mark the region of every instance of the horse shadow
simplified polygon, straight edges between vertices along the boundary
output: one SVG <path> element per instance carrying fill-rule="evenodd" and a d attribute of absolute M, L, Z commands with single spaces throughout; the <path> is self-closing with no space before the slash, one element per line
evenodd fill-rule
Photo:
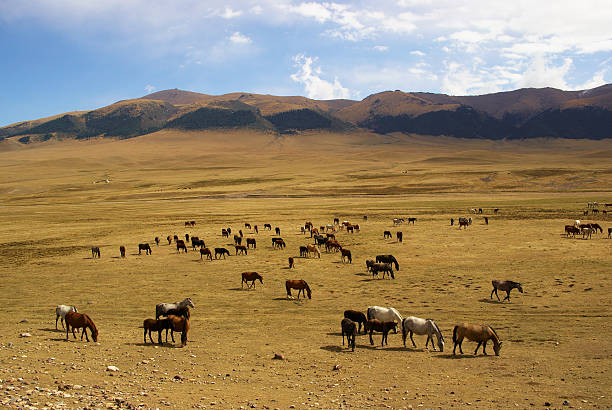
<path fill-rule="evenodd" d="M 495 300 L 496 299 L 489 299 L 483 298 L 478 300 L 480 301 L 478 302 L 493 304 L 505 304 L 504 302 Z"/>
<path fill-rule="evenodd" d="M 442 359 L 474 359 L 482 356 L 478 355 L 466 354 L 462 354 L 454 355 L 451 353 L 447 353 L 449 354 L 443 354 L 435 355 L 434 357 Z M 488 357 L 483 355 L 482 355 L 484 357 Z M 492 355 L 487 355 L 490 356 Z"/>
<path fill-rule="evenodd" d="M 39 328 L 38 330 L 40 331 L 51 332 L 55 333 L 60 332 L 65 333 L 65 329 L 46 328 L 45 328 Z"/>
<path fill-rule="evenodd" d="M 138 347 L 156 346 L 170 348 L 181 348 L 181 344 L 173 344 L 170 342 L 164 342 L 161 344 L 157 343 L 153 343 L 133 342 L 128 342 L 124 345 L 131 346 L 140 346 Z"/>
<path fill-rule="evenodd" d="M 368 277 L 372 275 L 368 273 L 359 272 L 359 273 L 354 274 L 357 276 L 368 276 Z"/>
<path fill-rule="evenodd" d="M 121 257 L 119 256 L 111 256 L 111 259 L 121 259 Z"/>
<path fill-rule="evenodd" d="M 239 288 L 235 287 L 237 288 L 230 288 L 227 290 L 234 291 L 242 291 L 249 290 L 244 288 Z"/>
<path fill-rule="evenodd" d="M 338 353 L 343 352 L 347 352 L 351 353 L 351 350 L 345 346 L 332 345 L 328 345 L 326 346 L 321 346 L 320 349 L 325 350 L 330 352 L 334 352 Z"/>
<path fill-rule="evenodd" d="M 329 333 L 325 333 L 329 336 L 342 336 L 342 333 L 340 332 L 327 332 Z"/>

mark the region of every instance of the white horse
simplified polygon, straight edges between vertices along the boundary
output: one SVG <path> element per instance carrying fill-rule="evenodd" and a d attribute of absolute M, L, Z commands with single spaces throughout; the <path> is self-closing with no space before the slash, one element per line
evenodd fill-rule
<path fill-rule="evenodd" d="M 393 223 L 394 225 L 398 225 L 404 222 L 405 222 L 404 218 L 393 218 Z"/>
<path fill-rule="evenodd" d="M 161 303 L 156 305 L 156 320 L 161 316 L 165 316 L 167 311 L 171 309 L 176 309 L 182 307 L 188 306 L 192 308 L 196 308 L 190 298 L 187 298 L 180 302 L 170 303 Z"/>
<path fill-rule="evenodd" d="M 586 235 L 586 239 L 590 239 L 592 234 L 595 230 L 594 229 L 590 227 L 583 226 L 579 228 L 583 236 L 583 238 L 584 240 Z"/>
<path fill-rule="evenodd" d="M 426 349 L 431 339 L 431 344 L 435 352 L 436 349 L 433 340 L 433 334 L 435 334 L 437 338 L 437 344 L 441 353 L 444 349 L 444 339 L 438 327 L 432 319 L 424 319 L 412 316 L 411 316 L 404 319 L 402 323 L 402 335 L 404 346 L 405 348 L 407 335 L 409 332 L 413 347 L 417 348 L 413 338 L 413 333 L 419 335 L 427 335 L 426 346 Z"/>
<path fill-rule="evenodd" d="M 61 323 L 63 328 L 65 327 L 64 325 L 65 315 L 69 312 L 77 312 L 77 308 L 74 306 L 62 305 L 58 305 L 56 308 L 56 321 L 55 325 L 57 330 L 57 325 L 58 319 L 62 318 L 61 319 Z"/>
<path fill-rule="evenodd" d="M 370 306 L 367 310 L 367 320 L 377 319 L 384 322 L 387 321 L 393 321 L 397 322 L 399 326 L 402 326 L 403 319 L 400 313 L 396 309 L 392 307 L 388 307 Z M 397 333 L 397 327 L 394 332 Z"/>

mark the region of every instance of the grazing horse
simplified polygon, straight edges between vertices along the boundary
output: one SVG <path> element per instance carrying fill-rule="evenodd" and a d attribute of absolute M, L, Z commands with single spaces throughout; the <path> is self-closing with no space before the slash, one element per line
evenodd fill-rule
<path fill-rule="evenodd" d="M 209 248 L 200 248 L 201 260 L 203 259 L 204 255 L 206 255 L 208 259 L 212 261 L 213 259 L 212 253 L 211 252 Z"/>
<path fill-rule="evenodd" d="M 300 246 L 299 249 L 300 253 L 300 257 L 307 257 L 308 255 L 308 250 L 306 246 Z"/>
<path fill-rule="evenodd" d="M 238 236 L 239 235 L 234 235 L 234 244 L 236 245 L 240 245 L 242 242 L 242 237 Z"/>
<path fill-rule="evenodd" d="M 245 223 L 244 225 L 245 229 L 252 229 L 251 225 L 249 223 Z"/>
<path fill-rule="evenodd" d="M 189 238 L 190 238 L 189 234 L 185 234 L 185 242 L 189 243 Z"/>
<path fill-rule="evenodd" d="M 125 258 L 125 254 L 126 250 L 125 246 L 121 245 L 123 246 L 120 246 L 120 252 L 121 258 Z"/>
<path fill-rule="evenodd" d="M 240 245 L 235 245 L 235 247 L 236 255 L 241 254 L 248 255 L 247 249 L 246 246 Z"/>
<path fill-rule="evenodd" d="M 175 242 L 178 240 L 178 236 L 177 235 L 173 235 L 173 238 Z"/>
<path fill-rule="evenodd" d="M 572 225 L 565 225 L 565 230 L 566 236 L 569 236 L 571 234 L 574 238 L 576 234 L 580 234 L 580 229 Z"/>
<path fill-rule="evenodd" d="M 459 217 L 459 229 L 461 229 L 461 227 L 464 227 L 466 230 L 469 225 L 469 220 L 466 218 L 461 217 L 460 219 Z"/>
<path fill-rule="evenodd" d="M 414 225 L 417 219 L 416 217 L 409 217 L 408 220 L 408 224 L 412 223 Z"/>
<path fill-rule="evenodd" d="M 390 231 L 384 231 L 383 236 L 384 234 L 384 239 L 390 238 L 388 239 L 392 238 L 392 235 Z"/>
<path fill-rule="evenodd" d="M 74 306 L 62 305 L 58 305 L 56 308 L 56 320 L 55 325 L 57 330 L 57 325 L 58 319 L 61 319 L 61 324 L 64 329 L 64 323 L 64 319 L 67 313 L 70 312 L 77 312 L 77 308 Z"/>
<path fill-rule="evenodd" d="M 313 253 L 319 258 L 321 258 L 321 254 L 318 248 L 314 245 L 309 244 L 306 246 L 308 255 L 310 256 L 311 253 Z"/>
<path fill-rule="evenodd" d="M 156 246 L 160 246 L 159 245 L 160 240 L 159 237 L 156 236 L 154 240 L 156 244 Z"/>
<path fill-rule="evenodd" d="M 403 243 L 403 234 L 402 232 L 398 232 L 396 233 L 397 241 L 401 243 L 402 241 Z"/>
<path fill-rule="evenodd" d="M 258 234 L 258 226 L 256 225 L 255 224 L 253 228 L 255 232 L 256 233 Z"/>
<path fill-rule="evenodd" d="M 610 239 L 612 235 L 612 227 L 609 227 L 608 230 L 608 236 L 606 236 Z"/>
<path fill-rule="evenodd" d="M 229 232 L 224 228 L 222 228 L 222 237 L 228 237 L 229 239 Z"/>
<path fill-rule="evenodd" d="M 300 298 L 300 293 L 304 292 L 308 297 L 308 299 L 311 299 L 311 290 L 305 280 L 286 280 L 286 286 L 287 298 L 292 297 L 291 293 L 291 289 L 298 289 L 298 293 L 297 297 Z"/>
<path fill-rule="evenodd" d="M 595 230 L 593 228 L 586 226 L 584 226 L 580 228 L 582 234 L 584 240 L 586 235 L 586 239 L 590 239 L 592 235 L 592 234 Z"/>
<path fill-rule="evenodd" d="M 167 239 L 169 245 L 170 245 L 172 241 L 172 238 L 169 234 L 166 239 Z"/>
<path fill-rule="evenodd" d="M 162 345 L 162 340 L 161 335 L 163 330 L 166 330 L 166 342 L 167 344 L 168 331 L 171 327 L 171 322 L 168 318 L 158 319 L 149 319 L 151 318 L 143 320 L 144 336 L 144 343 L 147 344 L 146 337 L 149 333 L 149 338 L 152 344 L 154 343 L 151 335 L 152 331 L 158 331 L 158 344 Z"/>
<path fill-rule="evenodd" d="M 409 332 L 413 347 L 417 348 L 413 338 L 413 334 L 422 335 L 427 335 L 427 338 L 425 347 L 427 348 L 430 340 L 434 351 L 436 350 L 433 339 L 433 334 L 435 334 L 437 339 L 437 344 L 441 353 L 444 349 L 444 339 L 439 328 L 432 319 L 423 319 L 412 316 L 405 318 L 402 322 L 402 335 L 404 346 L 406 348 L 406 339 Z"/>
<path fill-rule="evenodd" d="M 355 349 L 355 343 L 357 332 L 357 326 L 355 322 L 350 319 L 345 317 L 341 320 L 342 339 L 342 343 L 344 346 L 344 340 L 345 334 L 347 339 L 347 344 L 349 348 L 352 348 L 353 353 Z"/>
<path fill-rule="evenodd" d="M 454 356 L 456 348 L 459 345 L 460 353 L 463 354 L 462 348 L 462 344 L 464 337 L 469 340 L 479 342 L 473 355 L 476 355 L 481 343 L 483 346 L 483 354 L 486 355 L 486 344 L 489 339 L 492 339 L 494 344 L 494 351 L 496 356 L 499 356 L 502 343 L 499 338 L 495 330 L 491 327 L 487 325 L 480 325 L 464 323 L 455 326 L 453 330 L 453 341 L 454 345 L 453 352 Z"/>
<path fill-rule="evenodd" d="M 256 248 L 256 239 L 254 238 L 248 238 L 246 239 L 246 243 L 247 249 L 250 246 L 252 246 L 252 248 Z"/>
<path fill-rule="evenodd" d="M 177 241 L 176 242 L 176 246 L 177 252 L 181 253 L 180 252 L 180 250 L 183 249 L 186 254 L 187 252 L 187 247 L 184 241 L 183 240 L 179 240 Z"/>
<path fill-rule="evenodd" d="M 79 313 L 74 311 L 66 312 L 64 319 L 66 324 L 66 340 L 68 340 L 68 336 L 70 328 L 72 327 L 72 333 L 74 338 L 76 339 L 75 330 L 77 328 L 83 328 L 81 336 L 81 341 L 85 335 L 85 337 L 88 343 L 89 339 L 86 331 L 88 327 L 91 332 L 92 338 L 94 342 L 97 342 L 98 335 L 98 331 L 94 323 L 88 315 L 83 313 Z"/>
<path fill-rule="evenodd" d="M 347 233 L 354 233 L 354 226 L 352 225 L 346 225 L 346 229 Z"/>
<path fill-rule="evenodd" d="M 289 269 L 295 268 L 294 267 L 294 259 L 293 257 L 289 257 L 288 260 L 289 265 Z"/>
<path fill-rule="evenodd" d="M 225 248 L 221 248 L 223 247 L 219 248 L 215 248 L 215 259 L 219 259 L 218 258 L 219 255 L 223 256 L 224 259 L 226 259 L 226 255 L 229 256 L 230 256 L 230 252 Z"/>
<path fill-rule="evenodd" d="M 395 257 L 394 256 L 389 254 L 390 255 L 377 255 L 376 258 L 376 262 L 394 264 L 396 269 L 396 270 L 400 271 L 399 265 Z"/>
<path fill-rule="evenodd" d="M 334 233 L 326 233 L 326 236 L 328 240 L 335 240 L 336 238 Z"/>
<path fill-rule="evenodd" d="M 191 225 L 189 221 L 185 221 L 184 224 L 185 228 L 186 227 L 192 226 Z"/>
<path fill-rule="evenodd" d="M 395 277 L 392 266 L 390 263 L 374 263 L 369 266 L 369 267 L 372 273 L 372 278 L 375 275 L 379 276 L 378 275 L 379 272 L 383 272 L 382 278 L 384 279 L 385 273 L 389 275 L 391 279 L 395 279 Z"/>
<path fill-rule="evenodd" d="M 365 262 L 367 270 L 369 273 L 372 269 L 372 267 L 375 263 L 375 261 L 374 260 L 366 260 Z"/>
<path fill-rule="evenodd" d="M 98 257 L 96 258 L 100 258 L 100 251 L 99 247 L 92 247 L 91 250 L 92 255 L 92 259 Z"/>
<path fill-rule="evenodd" d="M 503 300 L 509 299 L 507 300 L 510 301 L 510 291 L 516 287 L 522 294 L 523 290 L 521 284 L 517 282 L 506 280 L 507 281 L 492 280 L 493 289 L 490 296 L 491 300 L 494 292 L 497 297 L 499 302 L 498 290 L 504 291 L 508 294 Z"/>
<path fill-rule="evenodd" d="M 256 272 L 244 272 L 242 274 L 242 278 L 241 287 L 242 289 L 244 283 L 248 284 L 246 289 L 255 288 L 255 280 L 259 280 L 262 285 L 263 283 L 263 279 L 261 275 Z M 251 283 L 251 285 L 249 285 L 249 280 Z"/>
<path fill-rule="evenodd" d="M 281 233 L 280 229 L 279 227 L 275 227 L 275 233 L 276 235 L 280 235 Z"/>
<path fill-rule="evenodd" d="M 381 332 L 383 333 L 382 337 L 381 346 L 383 348 L 386 343 L 388 346 L 388 341 L 387 339 L 388 333 L 392 328 L 397 334 L 397 322 L 393 321 L 383 321 L 376 319 L 369 319 L 366 323 L 366 327 L 369 332 L 370 341 L 371 345 L 375 345 L 372 337 L 373 331 Z"/>
<path fill-rule="evenodd" d="M 161 316 L 165 316 L 169 310 L 187 306 L 192 308 L 196 308 L 195 307 L 191 299 L 192 298 L 187 298 L 180 302 L 170 303 L 160 303 L 156 305 L 156 320 Z"/>
<path fill-rule="evenodd" d="M 347 249 L 343 248 L 341 250 L 342 260 L 343 264 L 345 262 L 345 258 L 348 259 L 349 263 L 352 263 L 352 258 L 351 251 Z"/>
<path fill-rule="evenodd" d="M 151 255 L 152 253 L 152 251 L 150 245 L 147 243 L 143 243 L 145 244 L 139 244 L 138 246 L 139 250 L 138 254 L 141 255 L 141 253 L 144 249 L 146 255 Z"/>
<path fill-rule="evenodd" d="M 353 227 L 355 231 L 355 232 L 359 232 L 360 230 L 360 226 L 358 224 L 354 224 Z"/>
<path fill-rule="evenodd" d="M 453 226 L 454 224 L 454 218 L 451 218 L 450 221 L 450 226 Z"/>
<path fill-rule="evenodd" d="M 262 226 L 264 226 L 264 230 L 271 230 L 272 228 L 271 229 L 271 224 L 267 223 L 266 223 Z"/>
<path fill-rule="evenodd" d="M 327 253 L 328 252 L 330 252 L 330 250 L 334 250 L 336 252 L 342 249 L 342 247 L 338 241 L 334 240 L 328 240 L 325 245 Z"/>
<path fill-rule="evenodd" d="M 349 319 L 354 322 L 358 324 L 358 326 L 357 333 L 361 332 L 361 328 L 363 323 L 364 331 L 364 333 L 367 333 L 366 326 L 367 319 L 365 314 L 362 312 L 354 310 L 345 310 L 344 313 L 344 317 Z"/>
<path fill-rule="evenodd" d="M 195 248 L 199 246 L 201 248 L 206 247 L 204 240 L 200 239 L 196 240 L 198 241 L 192 241 L 192 247 L 195 252 Z"/>
<path fill-rule="evenodd" d="M 596 234 L 598 230 L 601 233 L 603 233 L 603 229 L 599 224 L 595 223 L 590 223 L 592 224 L 589 224 L 592 229 L 594 229 L 594 230 Z"/>
<path fill-rule="evenodd" d="M 167 316 L 171 324 L 171 331 L 172 339 L 174 342 L 173 332 L 181 332 L 181 346 L 184 347 L 187 342 L 187 334 L 190 328 L 190 322 L 188 318 L 171 315 Z"/>
<path fill-rule="evenodd" d="M 393 223 L 394 225 L 398 225 L 404 222 L 405 220 L 402 218 L 393 218 Z"/>
<path fill-rule="evenodd" d="M 367 310 L 367 319 L 377 319 L 381 321 L 386 322 L 394 321 L 401 326 L 403 321 L 403 319 L 401 315 L 395 308 L 391 307 L 386 308 L 378 306 L 370 306 Z M 397 333 L 397 330 L 394 331 Z"/>
<path fill-rule="evenodd" d="M 335 226 L 336 225 L 339 225 L 340 221 L 339 222 L 339 218 L 334 218 L 333 222 Z"/>
<path fill-rule="evenodd" d="M 273 248 L 275 248 L 282 249 L 286 247 L 286 244 L 282 238 L 273 238 Z"/>

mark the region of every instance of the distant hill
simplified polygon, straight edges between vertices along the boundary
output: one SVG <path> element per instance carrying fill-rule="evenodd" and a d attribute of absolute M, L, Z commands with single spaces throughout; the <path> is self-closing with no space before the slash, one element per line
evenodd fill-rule
<path fill-rule="evenodd" d="M 348 131 L 357 127 L 365 128 L 381 134 L 398 132 L 404 133 L 490 139 L 547 137 L 600 139 L 612 137 L 612 83 L 594 89 L 579 91 L 565 91 L 551 88 L 518 90 L 477 96 L 462 96 L 417 92 L 387 91 L 371 95 L 360 101 L 342 99 L 332 100 L 315 100 L 299 96 L 279 96 L 245 93 L 233 93 L 217 96 L 175 89 L 156 92 L 137 99 L 123 101 L 95 110 L 62 114 L 37 120 L 23 122 L 0 128 L 0 139 L 12 138 L 23 144 L 44 141 L 53 138 L 85 139 L 99 137 L 129 138 L 165 129 L 202 130 L 220 128 L 247 128 L 280 133 L 299 133 L 306 130 Z"/>

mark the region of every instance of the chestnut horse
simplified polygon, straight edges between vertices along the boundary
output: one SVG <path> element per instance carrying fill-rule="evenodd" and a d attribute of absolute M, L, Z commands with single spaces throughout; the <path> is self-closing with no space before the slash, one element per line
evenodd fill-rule
<path fill-rule="evenodd" d="M 499 338 L 495 330 L 491 327 L 487 325 L 478 325 L 466 323 L 464 323 L 455 326 L 453 330 L 453 343 L 454 341 L 453 355 L 455 355 L 456 346 L 459 346 L 460 352 L 463 355 L 462 344 L 464 337 L 469 340 L 479 342 L 474 354 L 475 356 L 482 343 L 483 347 L 483 354 L 486 355 L 486 344 L 489 339 L 493 340 L 495 356 L 499 356 L 502 343 Z"/>
<path fill-rule="evenodd" d="M 89 339 L 86 331 L 88 327 L 91 332 L 92 338 L 94 342 L 97 342 L 98 335 L 98 331 L 94 323 L 87 314 L 70 311 L 72 312 L 67 312 L 64 318 L 66 326 L 66 340 L 68 340 L 68 336 L 70 327 L 72 327 L 72 333 L 74 338 L 76 339 L 75 328 L 83 328 L 81 336 L 82 341 L 84 334 L 88 343 Z"/>
<path fill-rule="evenodd" d="M 248 255 L 247 247 L 246 247 L 243 245 L 235 245 L 234 248 L 235 246 L 236 255 L 238 255 L 240 253 L 246 255 Z"/>
<path fill-rule="evenodd" d="M 201 248 L 200 251 L 201 256 L 201 260 L 203 259 L 204 255 L 206 255 L 208 259 L 213 260 L 213 257 L 211 252 L 209 248 Z"/>
<path fill-rule="evenodd" d="M 169 234 L 166 239 L 167 239 L 169 245 L 170 245 L 172 241 L 172 238 Z"/>
<path fill-rule="evenodd" d="M 172 340 L 174 340 L 173 336 L 173 332 L 181 332 L 181 346 L 184 347 L 187 342 L 187 334 L 190 328 L 190 322 L 188 318 L 171 315 L 168 315 L 168 319 L 171 323 L 171 332 Z"/>
<path fill-rule="evenodd" d="M 343 248 L 341 250 L 342 260 L 343 264 L 345 262 L 345 258 L 348 259 L 349 263 L 352 263 L 352 260 L 351 251 L 347 249 Z"/>
<path fill-rule="evenodd" d="M 183 249 L 186 254 L 187 252 L 187 247 L 184 241 L 183 240 L 179 240 L 175 242 L 177 243 L 176 244 L 177 252 L 180 253 L 180 250 Z"/>
<path fill-rule="evenodd" d="M 255 288 L 255 280 L 259 280 L 262 285 L 263 283 L 263 279 L 261 275 L 256 272 L 243 272 L 242 275 L 241 287 L 242 289 L 245 282 L 247 285 L 247 289 L 254 288 Z M 249 280 L 251 283 L 251 285 L 248 284 Z"/>
<path fill-rule="evenodd" d="M 312 253 L 314 253 L 319 259 L 321 256 L 321 254 L 318 248 L 314 245 L 309 244 L 306 246 L 308 255 L 309 255 Z"/>
<path fill-rule="evenodd" d="M 305 292 L 303 293 L 307 293 L 308 298 L 311 299 L 311 291 L 306 281 L 302 280 L 286 280 L 286 286 L 287 298 L 292 297 L 291 293 L 291 289 L 298 289 L 298 300 L 300 297 L 300 293 Z"/>
<path fill-rule="evenodd" d="M 152 251 L 150 245 L 147 243 L 143 244 L 139 244 L 138 246 L 139 250 L 138 254 L 141 255 L 141 253 L 144 249 L 146 255 L 151 255 L 152 253 Z"/>
<path fill-rule="evenodd" d="M 374 331 L 381 332 L 383 333 L 382 339 L 381 346 L 388 345 L 387 336 L 388 336 L 388 332 L 392 329 L 396 331 L 398 323 L 394 321 L 383 321 L 376 319 L 371 319 L 366 322 L 366 328 L 369 332 L 370 342 L 372 346 L 374 343 L 372 336 Z"/>
<path fill-rule="evenodd" d="M 149 318 L 143 321 L 144 335 L 144 343 L 147 344 L 146 337 L 149 333 L 149 338 L 152 344 L 154 343 L 151 336 L 152 331 L 158 331 L 158 344 L 162 344 L 161 332 L 166 329 L 166 342 L 167 344 L 168 331 L 171 327 L 171 323 L 169 319 L 165 318 L 156 320 Z"/>
<path fill-rule="evenodd" d="M 355 343 L 357 332 L 357 327 L 355 322 L 350 319 L 345 317 L 341 320 L 342 339 L 342 343 L 344 346 L 344 340 L 345 334 L 347 339 L 347 344 L 350 349 L 351 347 L 353 352 L 355 349 Z"/>
<path fill-rule="evenodd" d="M 289 257 L 288 259 L 289 265 L 289 269 L 292 269 L 294 266 L 294 259 L 293 257 Z"/>

